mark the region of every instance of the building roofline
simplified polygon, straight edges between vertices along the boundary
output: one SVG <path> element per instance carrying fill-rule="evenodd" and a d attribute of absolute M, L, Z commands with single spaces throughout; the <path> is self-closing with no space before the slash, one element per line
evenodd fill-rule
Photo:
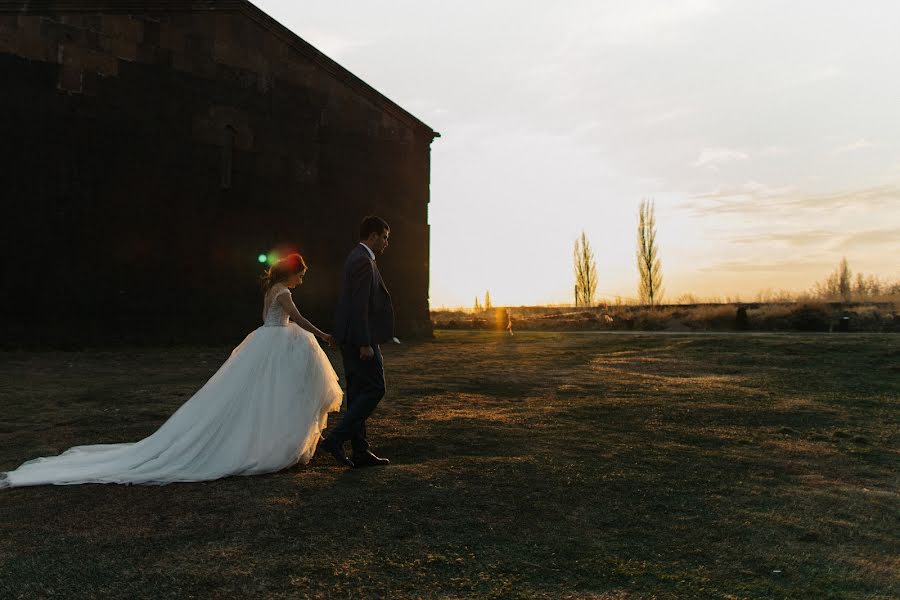
<path fill-rule="evenodd" d="M 234 12 L 242 14 L 280 37 L 294 49 L 310 59 L 337 79 L 359 92 L 403 122 L 429 135 L 432 139 L 440 137 L 439 133 L 396 103 L 313 46 L 248 0 L 22 0 L 16 1 L 0 0 L 0 14 L 53 14 L 76 13 L 137 14 L 143 12 Z"/>

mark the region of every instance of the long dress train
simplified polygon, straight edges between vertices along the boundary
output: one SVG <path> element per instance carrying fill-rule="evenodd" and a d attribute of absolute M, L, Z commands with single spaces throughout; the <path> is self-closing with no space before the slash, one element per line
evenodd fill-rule
<path fill-rule="evenodd" d="M 268 306 L 264 325 L 247 335 L 216 373 L 152 435 L 135 443 L 105 444 L 74 447 L 57 456 L 32 459 L 13 471 L 0 475 L 0 487 L 94 483 L 149 484 L 210 480 L 233 475 L 249 475 L 272 472 L 310 460 L 327 422 L 327 413 L 339 410 L 343 395 L 334 369 L 313 335 L 291 322 L 276 297 L 291 292 L 286 287 L 273 294 Z"/>

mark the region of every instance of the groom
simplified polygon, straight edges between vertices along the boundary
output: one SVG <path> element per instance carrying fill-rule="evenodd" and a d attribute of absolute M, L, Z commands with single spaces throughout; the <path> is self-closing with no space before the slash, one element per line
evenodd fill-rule
<path fill-rule="evenodd" d="M 345 261 L 341 287 L 332 334 L 341 351 L 347 384 L 347 409 L 341 421 L 321 442 L 321 446 L 343 464 L 352 467 L 364 467 L 390 464 L 388 459 L 379 457 L 370 451 L 366 436 L 366 421 L 386 392 L 382 355 L 378 345 L 393 339 L 394 314 L 391 299 L 377 266 L 375 258 L 387 249 L 390 227 L 381 217 L 368 216 L 360 224 L 360 242 L 350 253 Z M 352 460 L 345 455 L 343 445 L 348 439 L 351 443 L 353 454 Z"/>

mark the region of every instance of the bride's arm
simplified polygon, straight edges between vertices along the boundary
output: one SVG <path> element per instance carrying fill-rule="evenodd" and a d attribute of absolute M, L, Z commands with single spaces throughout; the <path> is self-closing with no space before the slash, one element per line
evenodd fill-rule
<path fill-rule="evenodd" d="M 290 294 L 284 293 L 277 297 L 278 301 L 294 322 L 303 329 L 330 343 L 331 336 L 316 327 L 300 314 L 293 301 Z"/>

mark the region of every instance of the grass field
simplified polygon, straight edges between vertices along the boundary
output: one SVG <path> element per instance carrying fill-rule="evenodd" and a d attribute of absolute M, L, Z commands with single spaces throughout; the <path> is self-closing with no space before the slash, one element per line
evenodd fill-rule
<path fill-rule="evenodd" d="M 369 423 L 375 450 L 394 461 L 388 468 L 346 471 L 325 456 L 279 474 L 159 487 L 89 486 L 26 488 L 0 491 L 0 597 L 229 597 L 726 598 L 897 598 L 900 589 L 900 337 L 888 335 L 649 335 L 459 332 L 440 331 L 434 341 L 385 348 L 389 392 Z M 0 470 L 78 444 L 135 440 L 149 434 L 213 372 L 231 349 L 185 349 L 0 354 Z"/>

